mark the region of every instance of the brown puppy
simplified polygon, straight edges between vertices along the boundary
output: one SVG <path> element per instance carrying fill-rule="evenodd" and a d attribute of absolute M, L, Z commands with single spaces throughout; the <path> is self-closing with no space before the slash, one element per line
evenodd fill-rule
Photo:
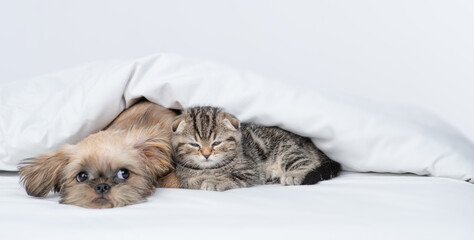
<path fill-rule="evenodd" d="M 174 173 L 171 161 L 171 147 L 170 143 L 171 131 L 171 125 L 176 114 L 172 111 L 158 105 L 146 101 L 142 101 L 123 112 L 104 130 L 91 135 L 74 145 L 66 145 L 56 152 L 46 154 L 24 161 L 20 167 L 20 176 L 27 192 L 30 196 L 44 197 L 52 190 L 60 193 L 61 198 L 60 203 L 71 204 L 89 208 L 109 208 L 123 206 L 143 201 L 154 192 L 156 187 L 178 187 L 179 183 Z"/>

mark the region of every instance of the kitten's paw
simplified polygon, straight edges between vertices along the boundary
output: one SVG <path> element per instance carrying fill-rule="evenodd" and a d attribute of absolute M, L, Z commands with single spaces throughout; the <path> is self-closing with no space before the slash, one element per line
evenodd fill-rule
<path fill-rule="evenodd" d="M 206 180 L 207 181 L 203 181 L 201 185 L 201 190 L 212 191 L 217 191 L 217 185 L 218 183 L 214 181 Z"/>
<path fill-rule="evenodd" d="M 298 175 L 301 175 L 299 174 L 295 174 L 287 173 L 280 177 L 280 181 L 281 185 L 286 185 L 284 186 L 293 185 L 301 185 L 301 184 L 303 181 L 303 177 Z"/>
<path fill-rule="evenodd" d="M 201 190 L 212 191 L 223 191 L 228 190 L 232 188 L 233 187 L 227 184 L 223 184 L 216 181 L 210 180 L 206 180 L 202 182 L 201 186 Z"/>

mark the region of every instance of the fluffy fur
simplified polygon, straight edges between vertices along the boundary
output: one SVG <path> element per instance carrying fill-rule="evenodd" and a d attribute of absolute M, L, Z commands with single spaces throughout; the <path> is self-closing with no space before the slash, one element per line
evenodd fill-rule
<path fill-rule="evenodd" d="M 177 165 L 176 172 L 183 188 L 221 191 L 236 188 L 268 183 L 279 183 L 286 185 L 314 184 L 322 180 L 326 180 L 337 176 L 341 168 L 340 164 L 330 159 L 313 144 L 310 139 L 302 137 L 276 127 L 266 127 L 245 123 L 241 124 L 236 117 L 217 108 L 211 107 L 194 107 L 186 110 L 182 115 L 178 116 L 173 124 L 172 144 L 173 148 L 173 158 Z"/>
<path fill-rule="evenodd" d="M 52 190 L 59 193 L 61 197 L 60 202 L 90 208 L 107 208 L 118 207 L 136 203 L 143 201 L 154 192 L 156 187 L 179 187 L 171 161 L 170 130 L 175 113 L 163 107 L 143 100 L 122 113 L 104 130 L 91 135 L 74 145 L 65 145 L 59 151 L 42 155 L 38 157 L 26 160 L 20 165 L 20 173 L 21 181 L 29 195 L 37 197 L 44 197 Z"/>

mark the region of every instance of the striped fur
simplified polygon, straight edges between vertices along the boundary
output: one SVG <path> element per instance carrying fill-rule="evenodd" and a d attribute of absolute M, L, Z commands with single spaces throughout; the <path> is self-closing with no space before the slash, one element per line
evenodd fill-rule
<path fill-rule="evenodd" d="M 174 161 L 177 163 L 176 172 L 183 188 L 221 191 L 235 188 L 252 186 L 269 183 L 278 183 L 286 185 L 314 184 L 322 180 L 326 180 L 337 176 L 341 169 L 340 164 L 330 159 L 313 144 L 311 140 L 276 127 L 264 127 L 249 123 L 240 123 L 236 117 L 218 108 L 210 107 L 195 107 L 186 110 L 183 114 L 177 117 L 173 123 L 173 130 L 172 141 Z"/>

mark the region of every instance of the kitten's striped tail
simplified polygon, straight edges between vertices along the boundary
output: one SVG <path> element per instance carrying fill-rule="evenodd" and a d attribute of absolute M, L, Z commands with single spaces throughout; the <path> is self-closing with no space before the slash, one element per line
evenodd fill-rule
<path fill-rule="evenodd" d="M 323 161 L 321 165 L 318 167 L 314 169 L 306 175 L 302 183 L 302 185 L 310 185 L 315 184 L 320 181 L 327 180 L 328 180 L 335 177 L 340 173 L 341 169 L 341 164 L 337 162 L 332 160 L 327 160 L 329 161 Z"/>

